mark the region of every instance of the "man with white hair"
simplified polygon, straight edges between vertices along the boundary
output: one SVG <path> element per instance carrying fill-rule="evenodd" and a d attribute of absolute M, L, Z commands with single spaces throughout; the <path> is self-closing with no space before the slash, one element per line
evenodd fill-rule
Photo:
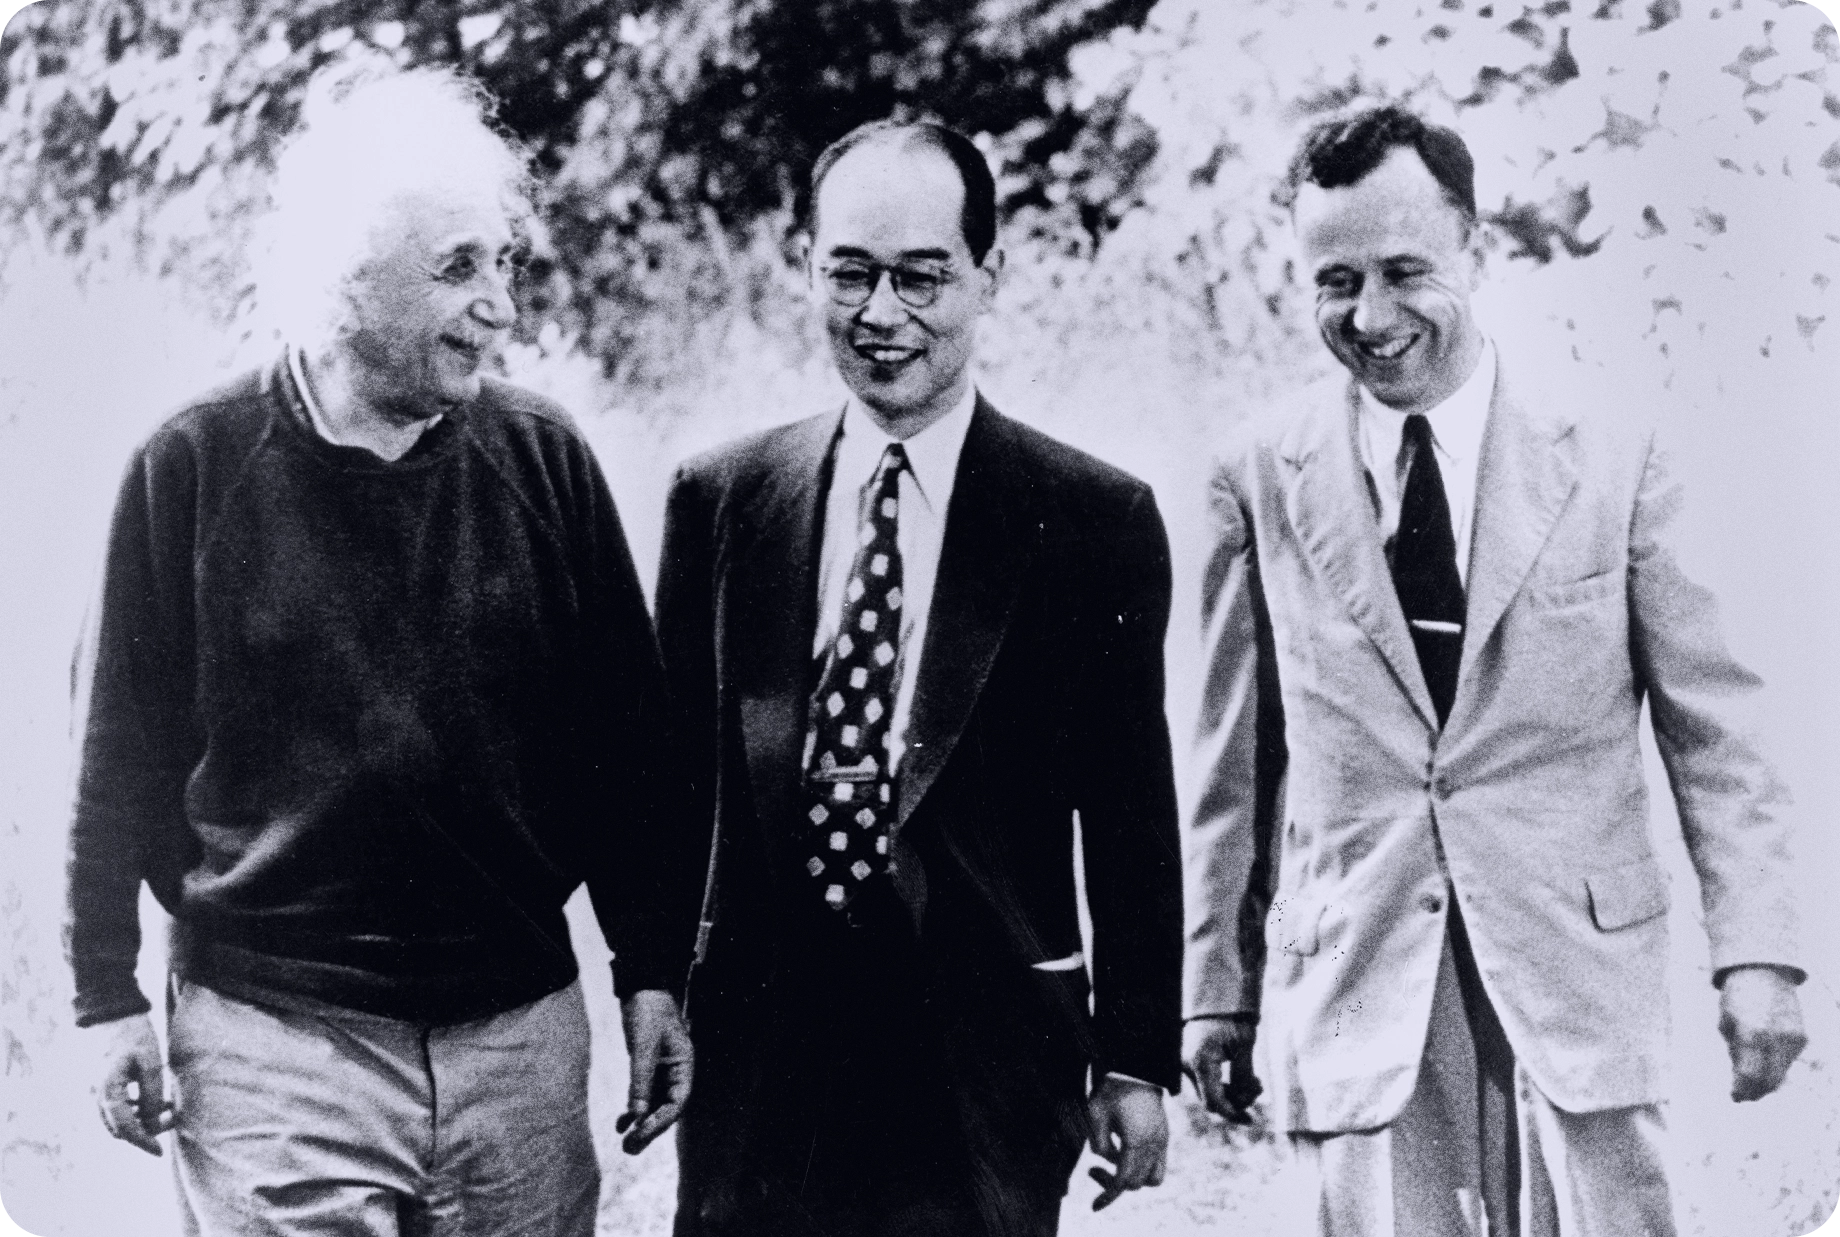
<path fill-rule="evenodd" d="M 514 312 L 508 281 L 524 200 L 524 160 L 482 120 L 482 96 L 461 78 L 422 70 L 318 97 L 277 171 L 276 261 L 262 292 L 282 299 L 291 341 L 277 361 L 207 394 L 167 421 L 132 458 L 113 522 L 97 633 L 87 663 L 83 759 L 70 851 L 68 936 L 78 1026 L 108 1025 L 101 1115 L 113 1135 L 157 1155 L 159 1133 L 175 1128 L 180 1194 L 190 1232 L 232 1234 L 590 1234 L 599 1175 L 587 1119 L 588 1028 L 562 903 L 585 880 L 609 945 L 633 1064 L 624 1145 L 634 1153 L 672 1123 L 688 1092 L 690 1053 L 676 1001 L 690 954 L 698 890 L 673 852 L 705 842 L 685 819 L 656 644 L 616 510 L 591 453 L 557 406 L 483 372 Z M 161 1054 L 135 974 L 141 881 L 173 916 L 167 1005 L 172 1104 L 165 1104 Z"/>

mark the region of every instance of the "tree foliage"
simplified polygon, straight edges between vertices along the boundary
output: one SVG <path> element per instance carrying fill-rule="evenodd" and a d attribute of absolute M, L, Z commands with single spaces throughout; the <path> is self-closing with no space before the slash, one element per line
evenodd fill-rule
<path fill-rule="evenodd" d="M 1153 279 L 1252 391 L 1283 385 L 1322 361 L 1290 254 L 1288 218 L 1271 194 L 1304 127 L 1339 108 L 1398 101 L 1462 132 L 1477 157 L 1477 192 L 1494 250 L 1494 278 L 1522 290 L 1587 290 L 1558 320 L 1584 354 L 1593 331 L 1600 356 L 1632 341 L 1665 360 L 1721 334 L 1755 351 L 1809 343 L 1819 323 L 1840 237 L 1832 222 L 1840 194 L 1840 38 L 1818 9 L 1788 0 L 1545 0 L 1403 0 L 1162 0 L 1140 29 L 1117 32 L 1075 54 L 1076 95 L 1112 96 L 1150 130 L 1159 154 L 1133 191 L 1137 203 L 1079 279 L 1114 287 L 1075 293 L 1073 300 Z M 1523 295 L 1510 308 L 1525 315 L 1540 298 Z M 1054 219 L 1023 221 L 1047 232 Z"/>
<path fill-rule="evenodd" d="M 147 257 L 234 307 L 241 289 L 237 256 L 278 140 L 295 124 L 308 79 L 333 63 L 450 64 L 474 73 L 502 99 L 501 121 L 528 144 L 545 181 L 544 224 L 526 285 L 528 335 L 572 341 L 621 380 L 657 387 L 739 317 L 770 338 L 798 335 L 787 241 L 806 167 L 823 144 L 867 118 L 932 113 L 977 135 L 995 165 L 1012 248 L 1029 247 L 1020 294 L 1027 312 L 1071 330 L 1090 318 L 1088 298 L 1132 294 L 1171 297 L 1174 329 L 1197 332 L 1228 363 L 1279 374 L 1298 354 L 1303 320 L 1271 183 L 1303 124 L 1361 100 L 1399 99 L 1462 128 L 1477 150 L 1486 215 L 1510 268 L 1584 261 L 1662 272 L 1719 263 L 1771 231 L 1771 196 L 1840 182 L 1840 40 L 1814 9 L 1784 0 L 1368 0 L 530 0 L 54 0 L 28 8 L 5 33 L 0 91 L 0 227 L 48 237 L 79 256 L 126 233 Z M 1656 282 L 1654 322 L 1695 319 L 1692 295 Z M 1807 293 L 1807 277 L 1795 313 L 1806 322 L 1824 317 Z"/>
<path fill-rule="evenodd" d="M 499 120 L 528 145 L 550 188 L 547 237 L 534 260 L 529 298 L 539 320 L 554 320 L 611 363 L 634 353 L 640 318 L 661 313 L 682 325 L 735 298 L 732 246 L 784 231 L 807 167 L 822 146 L 860 122 L 892 114 L 933 114 L 980 136 L 1022 135 L 1006 187 L 1011 204 L 1048 201 L 1058 156 L 1090 138 L 1085 115 L 1068 103 L 1068 57 L 1076 47 L 1144 18 L 1152 0 L 668 0 L 489 2 L 462 0 L 54 0 L 28 8 L 6 33 L 0 100 L 1 223 L 42 233 L 81 253 L 100 225 L 126 222 L 152 259 L 205 279 L 221 295 L 234 280 L 233 246 L 260 200 L 262 173 L 297 118 L 309 78 L 334 62 L 457 65 L 476 75 L 501 101 Z"/>

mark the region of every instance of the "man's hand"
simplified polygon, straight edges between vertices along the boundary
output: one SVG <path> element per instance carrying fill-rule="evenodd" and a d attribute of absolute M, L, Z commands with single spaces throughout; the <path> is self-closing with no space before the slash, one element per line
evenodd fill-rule
<path fill-rule="evenodd" d="M 616 1121 L 616 1132 L 623 1133 L 622 1149 L 635 1156 L 678 1119 L 692 1086 L 693 1054 L 690 1038 L 674 998 L 664 990 L 641 990 L 622 1001 L 622 1023 L 629 1056 L 629 1093 L 627 1110 Z"/>
<path fill-rule="evenodd" d="M 1184 1070 L 1207 1109 L 1235 1125 L 1251 1122 L 1248 1110 L 1263 1090 L 1252 1069 L 1251 1056 L 1256 1034 L 1256 1024 L 1250 1017 L 1230 1015 L 1192 1019 L 1185 1024 L 1182 1049 Z M 1230 1070 L 1230 1077 L 1223 1080 L 1223 1066 Z"/>
<path fill-rule="evenodd" d="M 161 1050 L 148 1015 L 140 1014 L 118 1020 L 96 1029 L 96 1034 L 104 1038 L 104 1068 L 98 1099 L 102 1120 L 111 1135 L 155 1156 L 163 1154 L 156 1137 L 172 1128 L 174 1117 L 172 1107 L 165 1099 Z"/>
<path fill-rule="evenodd" d="M 1102 1210 L 1126 1191 L 1161 1184 L 1165 1175 L 1168 1131 L 1160 1089 L 1156 1086 L 1109 1077 L 1102 1079 L 1088 1101 L 1089 1140 L 1093 1152 L 1115 1165 L 1115 1173 L 1096 1167 L 1089 1170 L 1091 1176 L 1103 1190 L 1093 1203 L 1093 1211 Z"/>
<path fill-rule="evenodd" d="M 1733 1066 L 1732 1100 L 1741 1102 L 1762 1098 L 1775 1090 L 1807 1042 L 1794 981 L 1780 969 L 1766 965 L 1737 966 L 1725 973 L 1721 986 L 1719 1029 L 1726 1041 Z"/>

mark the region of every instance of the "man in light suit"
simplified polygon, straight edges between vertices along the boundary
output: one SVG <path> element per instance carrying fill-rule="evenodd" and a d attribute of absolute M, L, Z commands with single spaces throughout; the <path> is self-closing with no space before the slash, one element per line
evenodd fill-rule
<path fill-rule="evenodd" d="M 745 439 L 685 464 L 669 499 L 656 612 L 669 675 L 685 713 L 716 831 L 701 953 L 688 997 L 699 1075 L 680 1138 L 679 1237 L 731 1234 L 1052 1234 L 1082 1138 L 1115 1164 L 1097 1204 L 1162 1178 L 1166 1133 L 1162 1095 L 1179 1084 L 1180 859 L 1161 662 L 1170 591 L 1167 539 L 1145 484 L 997 414 L 969 377 L 976 324 L 989 307 L 1000 269 L 992 177 L 976 146 L 943 126 L 879 123 L 846 134 L 813 167 L 809 275 L 849 397 L 846 407 Z M 1093 956 L 1084 957 L 1076 904 L 1074 815 L 1079 816 Z"/>
<path fill-rule="evenodd" d="M 1247 425 L 1221 460 L 1211 499 L 1218 537 L 1205 582 L 1209 671 L 1200 737 L 1204 784 L 1186 840 L 1190 906 L 1184 1056 L 1212 1108 L 1234 1111 L 1220 1074 L 1244 1069 L 1255 1023 L 1264 1026 L 1286 1126 L 1320 1180 L 1319 1227 L 1324 1234 L 1673 1234 L 1658 1135 L 1666 1028 L 1667 880 L 1650 848 L 1638 720 L 1646 699 L 1697 876 L 1738 1100 L 1770 1093 L 1802 1047 L 1796 940 L 1780 790 L 1740 721 L 1757 681 L 1727 653 L 1708 592 L 1682 574 L 1672 542 L 1681 495 L 1651 434 L 1480 331 L 1468 301 L 1481 276 L 1471 158 L 1458 135 L 1385 107 L 1319 126 L 1307 136 L 1289 174 L 1293 216 L 1322 339 L 1348 373 L 1308 389 L 1283 413 Z"/>

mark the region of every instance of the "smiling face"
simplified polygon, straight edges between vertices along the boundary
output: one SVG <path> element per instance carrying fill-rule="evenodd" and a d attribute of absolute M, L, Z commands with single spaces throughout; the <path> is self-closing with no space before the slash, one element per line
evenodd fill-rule
<path fill-rule="evenodd" d="M 1436 180 L 1413 149 L 1399 146 L 1358 183 L 1328 190 L 1309 183 L 1299 188 L 1293 215 L 1305 262 L 1316 293 L 1315 317 L 1323 341 L 1340 362 L 1380 401 L 1403 412 L 1425 412 L 1455 392 L 1472 373 L 1481 355 L 1482 339 L 1471 312 L 1470 296 L 1480 282 L 1481 256 L 1464 216 L 1446 199 Z"/>
<path fill-rule="evenodd" d="M 349 361 L 353 396 L 366 410 L 392 424 L 421 421 L 478 397 L 482 365 L 515 315 L 509 287 L 514 240 L 504 210 L 496 202 L 413 193 L 394 198 L 375 234 L 372 253 L 351 282 L 351 321 L 339 341 Z"/>
<path fill-rule="evenodd" d="M 960 225 L 964 188 L 954 164 L 938 151 L 909 143 L 870 143 L 849 151 L 830 170 L 819 187 L 809 264 L 812 289 L 823 311 L 834 360 L 845 383 L 887 432 L 900 438 L 910 437 L 953 409 L 967 389 L 977 321 L 990 306 L 1003 256 L 993 248 L 981 266 L 973 261 Z M 870 264 L 941 276 L 937 298 L 922 309 L 906 304 L 895 294 L 894 277 L 876 270 L 868 299 L 855 307 L 837 302 L 824 271 L 861 270 Z"/>

